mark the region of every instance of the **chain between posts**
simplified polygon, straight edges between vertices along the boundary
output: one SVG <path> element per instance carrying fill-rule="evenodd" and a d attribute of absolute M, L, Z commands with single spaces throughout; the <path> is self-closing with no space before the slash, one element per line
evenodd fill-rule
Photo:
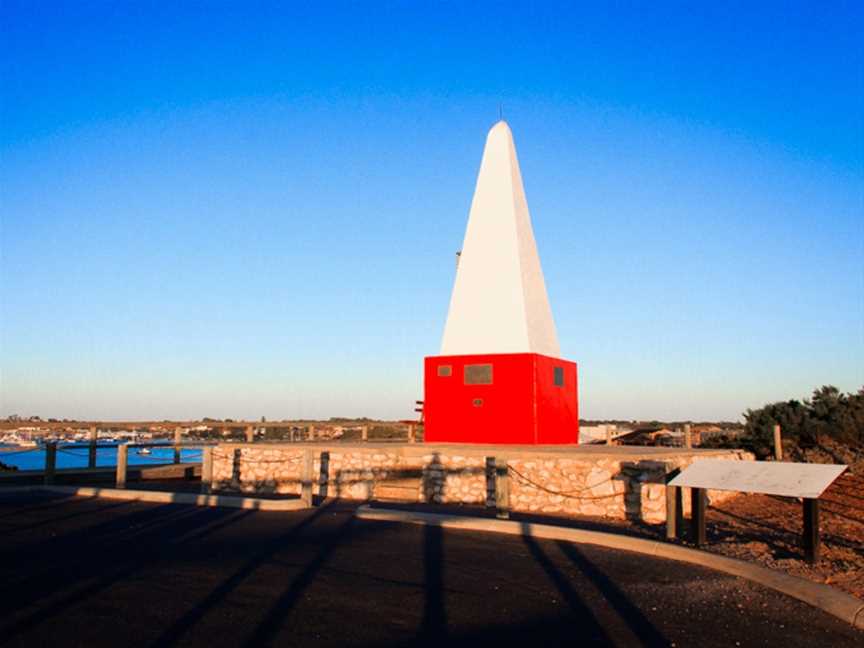
<path fill-rule="evenodd" d="M 613 493 L 608 495 L 598 496 L 593 496 L 577 497 L 572 494 L 577 493 L 581 493 L 592 489 L 603 484 L 613 481 L 611 477 L 595 484 L 577 490 L 569 491 L 556 491 L 543 486 L 529 479 L 508 465 L 508 471 L 516 476 L 524 482 L 535 488 L 551 494 L 562 496 L 569 499 L 591 500 L 598 499 L 606 499 L 619 496 L 621 493 Z"/>

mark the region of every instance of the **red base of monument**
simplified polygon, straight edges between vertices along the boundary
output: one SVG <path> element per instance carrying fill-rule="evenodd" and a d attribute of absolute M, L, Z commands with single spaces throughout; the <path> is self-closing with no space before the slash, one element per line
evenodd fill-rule
<path fill-rule="evenodd" d="M 531 353 L 447 356 L 425 357 L 424 439 L 428 442 L 494 443 L 499 444 L 577 444 L 579 435 L 578 418 L 577 363 Z"/>

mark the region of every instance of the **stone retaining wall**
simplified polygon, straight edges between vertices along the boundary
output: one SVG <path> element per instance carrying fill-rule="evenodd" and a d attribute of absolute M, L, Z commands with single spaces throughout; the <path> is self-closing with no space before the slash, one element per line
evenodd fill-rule
<path fill-rule="evenodd" d="M 313 446 L 305 444 L 223 444 L 214 449 L 213 490 L 257 494 L 300 494 L 305 451 L 312 454 L 312 478 L 314 494 L 362 500 L 374 499 L 495 506 L 495 476 L 493 452 L 506 456 L 510 486 L 510 508 L 514 511 L 630 519 L 654 522 L 665 521 L 665 480 L 672 471 L 683 468 L 699 457 L 732 460 L 753 460 L 752 455 L 742 451 L 670 452 L 660 456 L 641 456 L 638 450 L 597 454 L 521 451 L 513 453 L 502 447 L 491 449 L 489 454 L 449 447 L 440 450 L 419 446 Z M 709 499 L 714 503 L 735 494 L 709 490 Z M 685 497 L 685 510 L 690 504 Z"/>

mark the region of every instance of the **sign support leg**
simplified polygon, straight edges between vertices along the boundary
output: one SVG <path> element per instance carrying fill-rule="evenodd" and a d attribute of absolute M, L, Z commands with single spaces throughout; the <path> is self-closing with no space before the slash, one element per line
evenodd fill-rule
<path fill-rule="evenodd" d="M 706 543 L 706 522 L 705 518 L 706 508 L 706 503 L 705 490 L 701 488 L 691 488 L 691 527 L 692 541 L 698 548 Z"/>
<path fill-rule="evenodd" d="M 803 545 L 806 561 L 811 564 L 818 562 L 820 554 L 819 513 L 819 500 L 814 498 L 803 498 Z"/>

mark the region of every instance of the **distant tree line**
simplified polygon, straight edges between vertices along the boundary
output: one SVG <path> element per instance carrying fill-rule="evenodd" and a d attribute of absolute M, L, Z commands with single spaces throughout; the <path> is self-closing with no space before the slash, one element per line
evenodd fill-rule
<path fill-rule="evenodd" d="M 749 409 L 744 413 L 745 421 L 743 434 L 735 439 L 734 444 L 752 451 L 758 457 L 766 457 L 773 453 L 773 428 L 775 424 L 780 424 L 784 441 L 802 450 L 823 447 L 830 444 L 838 444 L 849 447 L 857 451 L 864 450 L 864 386 L 856 393 L 841 393 L 835 386 L 823 386 L 814 391 L 810 399 L 782 401 L 768 404 L 758 409 Z M 718 439 L 704 445 L 724 445 L 730 440 Z"/>

